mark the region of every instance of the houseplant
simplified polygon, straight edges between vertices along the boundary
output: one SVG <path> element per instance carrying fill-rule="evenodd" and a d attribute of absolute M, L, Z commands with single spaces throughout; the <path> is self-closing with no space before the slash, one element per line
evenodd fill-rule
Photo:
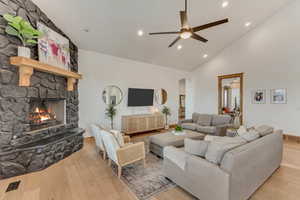
<path fill-rule="evenodd" d="M 162 110 L 162 112 L 165 116 L 165 129 L 168 129 L 169 128 L 168 121 L 168 116 L 172 115 L 171 114 L 170 108 L 169 108 L 166 106 L 164 106 Z"/>
<path fill-rule="evenodd" d="M 32 27 L 30 23 L 19 16 L 13 16 L 9 14 L 4 14 L 3 16 L 4 18 L 8 23 L 5 30 L 8 35 L 11 35 L 16 37 L 19 38 L 22 43 L 23 46 L 19 47 L 18 48 L 18 56 L 20 56 L 30 58 L 30 50 L 28 46 L 36 45 L 37 43 L 37 39 L 41 37 L 43 34 L 39 31 Z"/>
<path fill-rule="evenodd" d="M 106 108 L 106 112 L 105 114 L 111 121 L 111 129 L 115 128 L 114 127 L 114 118 L 116 114 L 117 111 L 115 107 L 113 107 L 115 106 L 111 104 Z"/>

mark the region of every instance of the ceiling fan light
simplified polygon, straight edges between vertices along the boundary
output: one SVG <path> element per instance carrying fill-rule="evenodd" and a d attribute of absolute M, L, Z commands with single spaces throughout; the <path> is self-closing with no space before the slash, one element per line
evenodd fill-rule
<path fill-rule="evenodd" d="M 189 31 L 185 31 L 181 33 L 180 36 L 182 39 L 187 39 L 191 37 L 192 35 L 193 34 Z"/>

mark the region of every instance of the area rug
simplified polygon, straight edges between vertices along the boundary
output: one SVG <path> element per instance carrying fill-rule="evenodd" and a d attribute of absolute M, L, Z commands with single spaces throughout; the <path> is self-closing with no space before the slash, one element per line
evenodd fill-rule
<path fill-rule="evenodd" d="M 163 164 L 163 160 L 157 157 L 151 153 L 147 153 L 146 160 L 146 168 L 144 168 L 142 163 L 138 163 L 127 166 L 123 168 L 121 179 L 137 197 L 140 200 L 147 200 L 159 193 L 175 187 L 176 185 L 164 177 L 162 172 Z M 113 170 L 117 175 L 117 166 L 113 164 Z"/>

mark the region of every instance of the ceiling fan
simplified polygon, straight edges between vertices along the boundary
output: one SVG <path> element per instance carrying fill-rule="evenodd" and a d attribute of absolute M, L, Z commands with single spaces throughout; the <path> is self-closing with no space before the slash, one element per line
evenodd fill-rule
<path fill-rule="evenodd" d="M 189 23 L 188 25 L 187 10 L 187 0 L 185 0 L 185 10 L 180 12 L 181 27 L 180 31 L 163 32 L 149 33 L 149 35 L 153 35 L 172 34 L 179 34 L 179 36 L 169 45 L 169 49 L 171 47 L 181 39 L 185 39 L 192 38 L 200 41 L 205 43 L 209 41 L 208 40 L 197 34 L 195 33 L 205 29 L 206 29 L 219 25 L 229 22 L 229 20 L 227 19 L 225 19 L 217 21 L 203 25 L 195 27 L 190 27 Z"/>

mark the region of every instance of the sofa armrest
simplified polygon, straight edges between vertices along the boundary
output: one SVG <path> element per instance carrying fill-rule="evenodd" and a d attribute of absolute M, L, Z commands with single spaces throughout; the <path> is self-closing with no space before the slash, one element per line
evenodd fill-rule
<path fill-rule="evenodd" d="M 226 136 L 228 127 L 229 127 L 229 124 L 223 124 L 225 125 L 221 125 L 215 126 L 216 128 L 215 136 Z"/>
<path fill-rule="evenodd" d="M 193 120 L 191 119 L 186 119 L 182 120 L 179 120 L 178 125 L 182 125 L 184 123 L 193 123 Z"/>
<path fill-rule="evenodd" d="M 117 155 L 119 164 L 122 166 L 124 166 L 140 160 L 145 159 L 145 149 L 144 142 L 140 142 L 138 143 L 127 145 L 117 150 Z"/>

